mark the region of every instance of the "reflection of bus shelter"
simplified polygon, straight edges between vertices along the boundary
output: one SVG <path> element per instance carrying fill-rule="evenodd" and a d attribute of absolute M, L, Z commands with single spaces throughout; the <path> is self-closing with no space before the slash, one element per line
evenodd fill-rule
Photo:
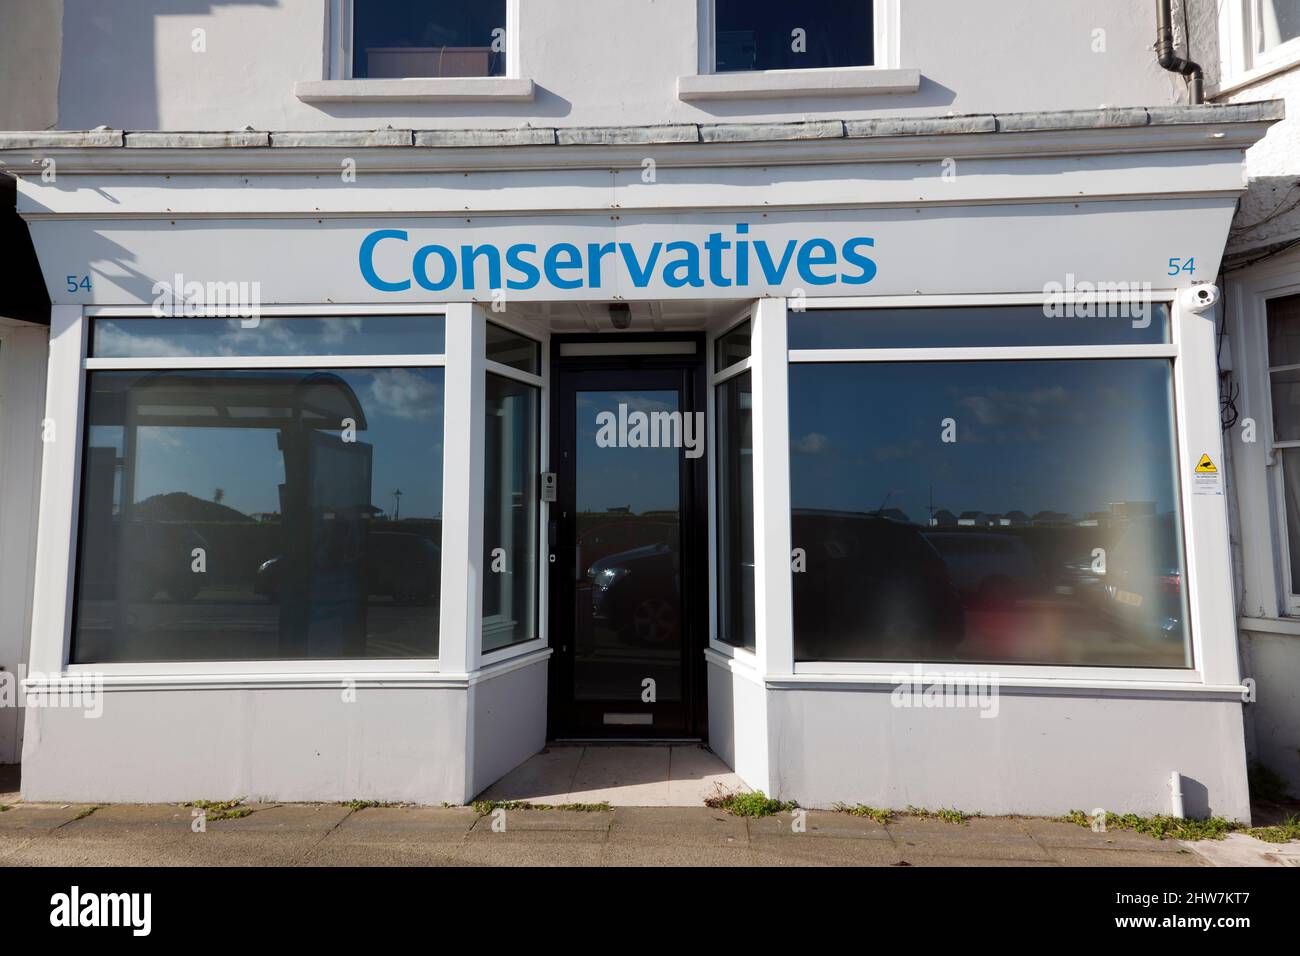
<path fill-rule="evenodd" d="M 284 469 L 284 483 L 280 486 L 281 540 L 277 572 L 280 601 L 279 657 L 308 657 L 310 646 L 325 642 L 341 655 L 364 651 L 366 600 L 363 560 L 363 519 L 371 513 L 371 445 L 334 435 L 349 425 L 358 433 L 369 427 L 362 406 L 350 384 L 332 372 L 167 370 L 140 375 L 114 396 L 121 404 L 104 424 L 122 423 L 120 522 L 123 533 L 136 525 L 135 483 L 139 428 L 243 428 L 276 431 Z M 124 548 L 116 560 L 117 595 L 127 595 L 129 567 Z M 115 601 L 118 629 L 127 625 L 128 601 Z"/>

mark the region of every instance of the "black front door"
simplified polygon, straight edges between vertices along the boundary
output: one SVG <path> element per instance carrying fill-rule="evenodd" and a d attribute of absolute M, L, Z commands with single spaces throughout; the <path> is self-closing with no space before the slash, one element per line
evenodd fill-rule
<path fill-rule="evenodd" d="M 561 354 L 554 369 L 555 396 L 554 455 L 559 490 L 553 507 L 550 635 L 553 648 L 550 736 L 557 738 L 626 737 L 665 738 L 702 736 L 702 658 L 707 622 L 706 443 L 701 365 L 694 356 L 565 359 Z"/>

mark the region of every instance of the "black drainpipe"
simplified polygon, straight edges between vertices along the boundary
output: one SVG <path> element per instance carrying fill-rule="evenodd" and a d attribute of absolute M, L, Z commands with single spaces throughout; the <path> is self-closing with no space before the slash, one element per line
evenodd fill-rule
<path fill-rule="evenodd" d="M 1179 57 L 1174 50 L 1171 4 L 1171 0 L 1157 0 L 1157 41 L 1156 48 L 1159 65 L 1164 69 L 1190 78 L 1190 99 L 1192 104 L 1200 104 L 1204 102 L 1202 69 L 1199 64 Z"/>

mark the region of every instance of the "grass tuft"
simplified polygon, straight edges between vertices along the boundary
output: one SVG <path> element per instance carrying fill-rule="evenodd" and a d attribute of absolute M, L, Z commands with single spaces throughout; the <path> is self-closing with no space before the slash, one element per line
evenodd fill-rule
<path fill-rule="evenodd" d="M 558 810 L 578 812 L 597 812 L 608 811 L 612 808 L 608 802 L 587 803 L 541 804 L 524 801 L 479 800 L 474 802 L 470 805 L 479 816 L 486 816 L 499 809 L 507 811 L 526 810 Z"/>
<path fill-rule="evenodd" d="M 185 805 L 192 808 L 204 810 L 206 819 L 208 822 L 243 818 L 255 812 L 250 808 L 241 806 L 242 797 L 230 800 L 224 801 L 196 800 Z"/>
<path fill-rule="evenodd" d="M 905 810 L 906 814 L 924 819 L 938 819 L 956 825 L 965 825 L 970 819 L 982 817 L 980 813 L 967 813 L 954 808 L 941 808 L 931 810 L 910 805 Z"/>
<path fill-rule="evenodd" d="M 879 824 L 889 824 L 896 816 L 896 812 L 890 809 L 876 808 L 862 804 L 850 805 L 842 803 L 835 803 L 832 807 L 833 811 L 860 817 L 867 817 Z"/>
<path fill-rule="evenodd" d="M 792 801 L 780 801 L 769 797 L 761 791 L 751 792 L 720 794 L 706 798 L 705 805 L 711 808 L 723 810 L 736 816 L 751 817 L 764 817 L 795 809 L 798 805 Z"/>
<path fill-rule="evenodd" d="M 1161 814 L 1142 816 L 1134 813 L 1120 814 L 1107 812 L 1105 816 L 1106 829 L 1130 830 L 1144 834 L 1158 840 L 1172 839 L 1181 840 L 1222 840 L 1230 833 L 1246 829 L 1242 824 L 1216 817 L 1201 820 L 1183 819 Z M 1072 810 L 1059 820 L 1090 828 L 1094 818 L 1080 810 Z"/>

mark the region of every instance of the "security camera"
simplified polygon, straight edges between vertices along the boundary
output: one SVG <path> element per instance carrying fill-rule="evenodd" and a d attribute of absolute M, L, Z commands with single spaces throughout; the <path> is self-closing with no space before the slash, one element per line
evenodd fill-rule
<path fill-rule="evenodd" d="M 1181 291 L 1179 301 L 1182 308 L 1197 313 L 1203 312 L 1213 307 L 1218 303 L 1221 294 L 1219 288 L 1212 284 L 1204 283 L 1195 285 Z"/>

